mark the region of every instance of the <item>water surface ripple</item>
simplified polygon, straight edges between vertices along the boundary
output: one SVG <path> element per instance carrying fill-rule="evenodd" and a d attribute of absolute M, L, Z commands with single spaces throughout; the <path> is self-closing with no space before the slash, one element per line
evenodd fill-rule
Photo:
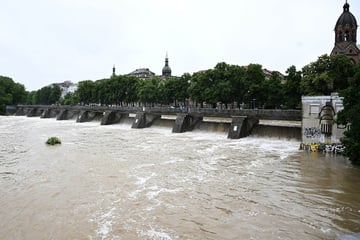
<path fill-rule="evenodd" d="M 360 231 L 360 170 L 352 167 L 343 157 L 298 151 L 299 142 L 282 139 L 250 137 L 238 140 L 228 140 L 225 133 L 197 131 L 173 135 L 170 128 L 158 126 L 145 129 L 131 129 L 130 124 L 118 124 L 100 127 L 99 122 L 79 123 L 49 119 L 18 117 L 0 117 L 0 239 L 154 239 L 159 240 L 198 239 L 333 239 L 340 235 Z M 51 147 L 44 145 L 49 136 L 57 136 L 63 141 L 63 145 Z"/>

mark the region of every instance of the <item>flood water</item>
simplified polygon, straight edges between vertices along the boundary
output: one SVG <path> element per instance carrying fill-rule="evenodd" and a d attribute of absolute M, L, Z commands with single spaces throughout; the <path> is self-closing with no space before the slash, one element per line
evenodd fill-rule
<path fill-rule="evenodd" d="M 360 231 L 360 169 L 354 168 L 343 157 L 299 151 L 299 141 L 293 140 L 251 136 L 240 140 L 229 140 L 225 132 L 197 131 L 178 134 L 173 134 L 168 126 L 157 126 L 145 129 L 132 129 L 130 124 L 118 124 L 107 126 L 100 126 L 99 122 L 77 123 L 73 120 L 64 121 L 10 116 L 0 118 L 0 239 L 122 239 L 126 240 L 139 239 L 165 240 L 188 239 L 334 239 L 338 236 Z M 45 141 L 52 136 L 58 136 L 63 144 L 56 146 L 46 146 Z"/>

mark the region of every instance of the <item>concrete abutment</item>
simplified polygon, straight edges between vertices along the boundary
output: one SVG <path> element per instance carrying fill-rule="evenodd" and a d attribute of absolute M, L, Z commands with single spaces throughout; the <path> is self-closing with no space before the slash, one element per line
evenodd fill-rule
<path fill-rule="evenodd" d="M 176 115 L 176 119 L 172 130 L 173 133 L 181 133 L 193 130 L 197 123 L 199 123 L 204 118 L 201 116 L 194 116 L 189 114 L 183 113 L 179 113 Z"/>
<path fill-rule="evenodd" d="M 253 127 L 259 123 L 258 119 L 246 116 L 232 116 L 232 121 L 228 134 L 228 138 L 232 139 L 236 139 L 243 138 L 249 136 L 253 128 Z"/>
<path fill-rule="evenodd" d="M 118 112 L 112 111 L 105 111 L 101 120 L 101 125 L 109 125 L 114 124 L 120 122 L 120 121 L 123 116 L 124 115 Z"/>
<path fill-rule="evenodd" d="M 137 112 L 132 125 L 132 128 L 146 128 L 151 126 L 154 121 L 162 117 L 161 116 L 160 114 L 154 114 L 143 112 Z"/>

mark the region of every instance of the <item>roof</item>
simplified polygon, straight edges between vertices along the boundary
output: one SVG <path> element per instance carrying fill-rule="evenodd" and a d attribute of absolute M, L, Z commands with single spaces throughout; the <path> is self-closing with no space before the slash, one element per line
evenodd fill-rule
<path fill-rule="evenodd" d="M 341 26 L 344 26 L 349 25 L 353 27 L 357 27 L 357 23 L 356 19 L 353 14 L 349 11 L 350 5 L 346 2 L 343 7 L 344 11 L 343 12 L 338 19 L 336 24 L 335 29 L 336 29 Z"/>

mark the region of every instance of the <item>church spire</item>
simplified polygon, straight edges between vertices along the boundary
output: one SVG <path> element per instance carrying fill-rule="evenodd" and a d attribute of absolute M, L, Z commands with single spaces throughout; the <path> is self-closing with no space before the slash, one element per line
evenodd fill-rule
<path fill-rule="evenodd" d="M 115 77 L 116 76 L 115 69 L 116 71 L 115 66 L 115 65 L 114 63 L 112 70 L 112 77 Z"/>
<path fill-rule="evenodd" d="M 168 56 L 168 52 L 166 52 L 165 65 L 167 68 L 169 65 Z"/>
<path fill-rule="evenodd" d="M 345 0 L 345 3 L 343 7 L 343 12 L 338 19 L 335 26 L 335 45 L 331 53 L 332 57 L 334 55 L 342 54 L 348 56 L 353 63 L 356 63 L 360 61 L 360 50 L 357 46 L 357 27 L 358 29 L 357 21 L 354 15 L 349 10 L 350 6 L 347 0 Z"/>
<path fill-rule="evenodd" d="M 349 12 L 350 5 L 348 4 L 347 0 L 346 1 L 343 7 L 344 11 L 345 12 Z"/>
<path fill-rule="evenodd" d="M 162 76 L 166 78 L 170 77 L 171 75 L 171 68 L 169 66 L 168 54 L 166 51 L 165 65 L 162 70 Z"/>

